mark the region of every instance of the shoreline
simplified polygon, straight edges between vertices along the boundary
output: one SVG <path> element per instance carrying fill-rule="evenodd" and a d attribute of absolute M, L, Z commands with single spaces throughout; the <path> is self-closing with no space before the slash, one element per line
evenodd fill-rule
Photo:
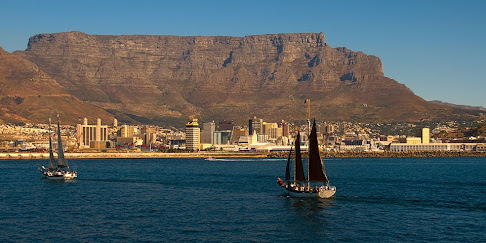
<path fill-rule="evenodd" d="M 209 157 L 218 158 L 270 158 L 268 153 L 208 153 L 204 152 L 194 153 L 173 153 L 151 152 L 140 152 L 136 153 L 64 153 L 66 159 L 136 159 L 159 158 L 205 158 Z M 49 159 L 49 153 L 0 153 L 0 160 L 17 159 Z"/>
<path fill-rule="evenodd" d="M 66 159 L 139 159 L 162 158 L 203 158 L 212 157 L 217 159 L 230 158 L 287 158 L 289 153 L 285 152 L 207 152 L 185 153 L 140 152 L 138 153 L 65 153 Z M 409 152 L 390 152 L 321 152 L 321 158 L 396 158 L 419 157 L 486 157 L 486 152 L 447 151 L 421 152 L 417 151 Z M 0 160 L 23 159 L 32 159 L 47 160 L 49 157 L 49 153 L 35 153 L 25 152 L 17 153 L 0 153 Z M 306 157 L 306 153 L 303 153 L 303 157 Z"/>
<path fill-rule="evenodd" d="M 383 152 L 355 152 L 348 151 L 344 152 L 320 152 L 321 158 L 399 158 L 422 157 L 486 157 L 486 152 L 466 151 L 420 151 L 398 152 L 391 152 L 387 151 Z M 275 156 L 278 158 L 283 158 L 288 156 L 288 153 L 282 153 Z M 302 156 L 307 158 L 307 154 L 303 152 Z"/>

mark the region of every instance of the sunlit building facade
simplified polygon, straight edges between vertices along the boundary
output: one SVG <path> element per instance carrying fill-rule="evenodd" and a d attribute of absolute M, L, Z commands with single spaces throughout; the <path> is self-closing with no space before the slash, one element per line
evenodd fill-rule
<path fill-rule="evenodd" d="M 198 119 L 192 119 L 191 121 L 186 124 L 186 149 L 195 151 L 199 150 L 200 146 L 200 129 L 198 123 Z"/>

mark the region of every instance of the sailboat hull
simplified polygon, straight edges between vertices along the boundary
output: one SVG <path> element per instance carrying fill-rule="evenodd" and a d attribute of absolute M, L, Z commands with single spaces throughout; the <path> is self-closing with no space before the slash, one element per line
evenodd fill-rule
<path fill-rule="evenodd" d="M 292 191 L 285 188 L 284 189 L 284 190 L 288 195 L 292 197 L 303 198 L 315 198 L 319 197 L 318 193 L 312 192 L 302 192 Z"/>
<path fill-rule="evenodd" d="M 64 179 L 65 180 L 71 180 L 77 178 L 77 172 L 67 172 L 63 175 Z"/>
<path fill-rule="evenodd" d="M 49 180 L 71 180 L 77 178 L 77 172 L 71 171 L 54 171 L 56 172 L 48 171 L 41 171 L 44 175 L 45 178 Z"/>
<path fill-rule="evenodd" d="M 62 176 L 56 176 L 52 175 L 48 176 L 50 175 L 45 175 L 45 178 L 49 180 L 64 180 L 64 177 Z"/>
<path fill-rule="evenodd" d="M 336 187 L 321 186 L 318 191 L 297 190 L 293 187 L 288 187 L 281 185 L 282 190 L 287 194 L 292 197 L 303 198 L 329 198 L 333 196 L 336 192 Z"/>

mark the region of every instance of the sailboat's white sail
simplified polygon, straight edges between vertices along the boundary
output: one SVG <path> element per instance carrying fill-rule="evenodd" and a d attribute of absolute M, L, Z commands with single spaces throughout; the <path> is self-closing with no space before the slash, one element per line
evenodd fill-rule
<path fill-rule="evenodd" d="M 69 180 L 77 178 L 77 172 L 70 170 L 67 162 L 64 156 L 61 137 L 60 129 L 59 114 L 58 116 L 57 124 L 58 126 L 57 134 L 58 138 L 58 157 L 57 166 L 55 160 L 52 148 L 51 127 L 51 119 L 49 119 L 49 167 L 48 171 L 44 166 L 38 170 L 44 175 L 46 179 L 55 180 Z"/>
<path fill-rule="evenodd" d="M 61 135 L 60 130 L 59 118 L 59 114 L 58 114 L 57 118 L 58 133 L 57 131 L 58 141 L 58 167 L 61 168 L 67 168 L 69 167 L 67 162 L 64 156 L 63 148 L 62 143 Z"/>
<path fill-rule="evenodd" d="M 51 129 L 51 120 L 49 117 L 49 169 L 53 170 L 57 169 L 57 167 L 55 161 L 54 155 L 52 149 Z"/>

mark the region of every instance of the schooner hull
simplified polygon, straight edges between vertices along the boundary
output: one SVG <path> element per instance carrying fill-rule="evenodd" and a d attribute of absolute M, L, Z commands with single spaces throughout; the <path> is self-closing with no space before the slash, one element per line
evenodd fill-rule
<path fill-rule="evenodd" d="M 303 198 L 329 198 L 333 196 L 336 192 L 336 188 L 335 187 L 331 187 L 327 188 L 324 186 L 320 187 L 318 192 L 314 191 L 297 191 L 287 187 L 281 186 L 282 190 L 287 194 L 292 197 Z"/>
<path fill-rule="evenodd" d="M 282 189 L 288 194 L 288 195 L 292 197 L 303 198 L 315 198 L 319 197 L 318 193 L 312 192 L 300 192 L 288 190 L 285 188 Z"/>
<path fill-rule="evenodd" d="M 336 192 L 335 188 L 334 190 L 328 190 L 330 189 L 326 190 L 319 191 L 319 193 L 318 193 L 320 198 L 329 198 L 333 196 Z"/>
<path fill-rule="evenodd" d="M 78 176 L 45 176 L 46 179 L 51 180 L 72 180 L 76 178 Z"/>

